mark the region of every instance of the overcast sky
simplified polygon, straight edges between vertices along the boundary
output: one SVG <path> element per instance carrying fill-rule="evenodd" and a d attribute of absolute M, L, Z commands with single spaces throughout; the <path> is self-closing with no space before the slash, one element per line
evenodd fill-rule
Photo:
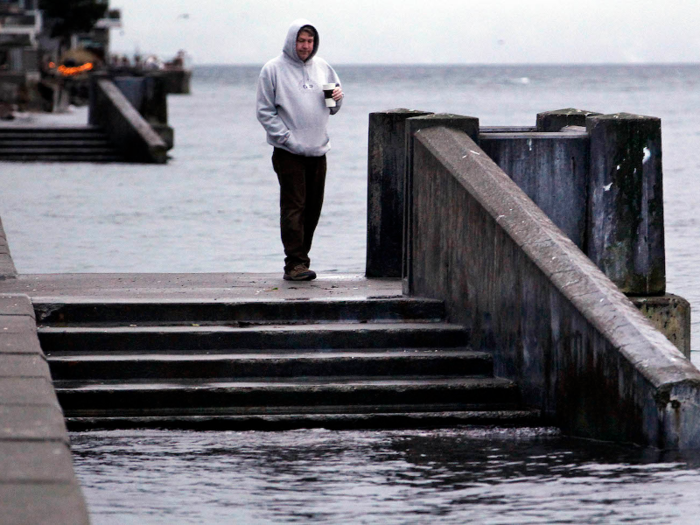
<path fill-rule="evenodd" d="M 156 53 L 165 58 L 184 48 L 197 63 L 261 64 L 279 53 L 289 24 L 296 18 L 307 18 L 318 27 L 321 43 L 320 55 L 335 64 L 364 63 L 380 64 L 403 63 L 617 63 L 700 62 L 700 0 L 318 0 L 111 0 L 111 7 L 122 8 L 123 30 L 113 30 L 112 52 L 132 53 L 137 49 L 144 54 Z"/>

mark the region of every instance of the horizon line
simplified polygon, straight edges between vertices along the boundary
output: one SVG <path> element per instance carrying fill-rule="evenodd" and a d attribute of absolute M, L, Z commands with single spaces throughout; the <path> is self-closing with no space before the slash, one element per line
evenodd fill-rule
<path fill-rule="evenodd" d="M 676 67 L 681 66 L 700 66 L 700 62 L 578 62 L 574 63 L 560 62 L 500 63 L 424 63 L 417 62 L 415 63 L 406 62 L 386 63 L 370 63 L 354 62 L 348 63 L 336 62 L 333 67 L 342 67 L 346 66 L 359 67 L 400 67 L 404 66 L 435 67 L 529 67 L 537 66 L 558 67 L 594 67 L 598 66 L 602 67 L 607 66 L 641 67 L 658 66 Z M 200 63 L 195 63 L 192 67 L 203 66 L 225 66 L 248 67 L 262 67 L 266 62 L 255 63 L 253 62 L 204 62 Z"/>

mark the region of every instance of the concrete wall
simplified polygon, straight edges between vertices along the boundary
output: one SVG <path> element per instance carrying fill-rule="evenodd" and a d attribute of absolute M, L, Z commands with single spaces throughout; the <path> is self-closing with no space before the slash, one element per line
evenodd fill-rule
<path fill-rule="evenodd" d="M 167 162 L 167 145 L 149 124 L 129 102 L 119 89 L 109 80 L 94 76 L 91 88 L 91 95 L 89 121 L 91 125 L 102 127 L 107 133 L 112 141 L 129 160 L 136 162 L 147 162 L 163 164 Z"/>
<path fill-rule="evenodd" d="M 39 344 L 32 305 L 27 296 L 0 294 L 0 509 L 0 524 L 59 524 L 72 525 L 89 523 L 87 508 L 73 468 L 69 440 L 62 413 L 52 383 L 48 365 Z"/>
<path fill-rule="evenodd" d="M 411 294 L 445 300 L 450 320 L 464 324 L 470 332 L 473 348 L 493 352 L 497 375 L 517 380 L 526 402 L 542 409 L 546 417 L 566 433 L 577 436 L 669 448 L 700 448 L 700 372 L 662 335 L 646 319 L 614 285 L 465 133 L 444 128 L 431 128 L 416 133 L 410 191 L 413 207 L 411 223 L 407 225 L 413 246 L 407 280 Z"/>

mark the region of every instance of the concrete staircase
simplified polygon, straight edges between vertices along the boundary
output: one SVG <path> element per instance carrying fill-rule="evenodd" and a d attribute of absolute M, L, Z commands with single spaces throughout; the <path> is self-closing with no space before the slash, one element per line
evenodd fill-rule
<path fill-rule="evenodd" d="M 125 160 L 121 153 L 111 145 L 105 133 L 100 128 L 86 126 L 84 127 L 50 127 L 44 128 L 22 127 L 0 127 L 0 161 L 45 162 L 124 162 Z"/>
<path fill-rule="evenodd" d="M 150 426 L 176 428 L 273 429 L 306 427 L 349 428 L 417 426 L 446 426 L 465 424 L 537 425 L 538 413 L 521 407 L 518 385 L 493 376 L 491 355 L 468 349 L 468 335 L 462 327 L 445 323 L 442 302 L 395 297 L 360 300 L 246 301 L 222 303 L 201 301 L 171 302 L 126 301 L 98 302 L 66 298 L 61 304 L 34 300 L 41 345 L 47 355 L 58 396 L 70 428 L 117 428 Z"/>

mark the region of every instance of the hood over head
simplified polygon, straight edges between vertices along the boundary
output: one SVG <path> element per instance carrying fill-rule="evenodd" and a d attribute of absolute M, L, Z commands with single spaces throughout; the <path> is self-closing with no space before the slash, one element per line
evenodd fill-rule
<path fill-rule="evenodd" d="M 283 53 L 296 62 L 303 63 L 303 62 L 298 56 L 296 52 L 296 42 L 298 34 L 301 28 L 305 26 L 311 26 L 315 34 L 314 43 L 314 48 L 311 54 L 307 60 L 308 63 L 317 53 L 319 46 L 319 37 L 318 32 L 314 25 L 307 20 L 303 19 L 297 19 L 290 25 L 283 49 Z"/>

